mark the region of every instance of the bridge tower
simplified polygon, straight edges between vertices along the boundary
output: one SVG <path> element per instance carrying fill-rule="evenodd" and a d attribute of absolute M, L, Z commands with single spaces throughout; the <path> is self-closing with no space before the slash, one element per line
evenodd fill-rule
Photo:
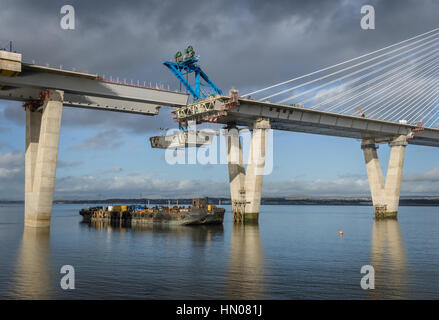
<path fill-rule="evenodd" d="M 405 151 L 407 144 L 407 135 L 400 135 L 389 142 L 391 150 L 386 179 L 384 179 L 376 150 L 378 147 L 373 139 L 363 139 L 361 147 L 363 150 L 370 187 L 371 195 L 376 219 L 382 219 L 391 218 L 396 219 L 399 205 L 400 193 L 402 179 Z"/>
<path fill-rule="evenodd" d="M 233 124 L 227 125 L 228 133 L 226 138 L 230 189 L 233 215 L 236 222 L 249 222 L 256 223 L 258 222 L 262 192 L 262 188 L 266 154 L 266 143 L 268 130 L 271 128 L 269 119 L 261 118 L 254 121 L 252 128 L 252 135 L 248 163 L 245 170 L 243 162 L 242 148 L 237 127 Z"/>

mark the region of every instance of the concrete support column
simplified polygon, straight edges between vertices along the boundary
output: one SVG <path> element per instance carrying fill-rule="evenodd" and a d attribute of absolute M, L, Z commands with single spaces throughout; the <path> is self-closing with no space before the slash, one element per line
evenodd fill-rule
<path fill-rule="evenodd" d="M 235 126 L 228 126 L 229 131 L 226 137 L 228 156 L 228 162 L 230 189 L 234 221 L 241 222 L 258 222 L 259 211 L 262 192 L 262 187 L 265 164 L 267 131 L 270 127 L 269 119 L 261 119 L 254 121 L 248 162 L 246 171 L 244 168 L 242 150 L 238 131 Z"/>
<path fill-rule="evenodd" d="M 240 212 L 244 213 L 245 205 L 245 191 L 244 187 L 245 171 L 243 161 L 243 157 L 240 139 L 238 130 L 235 125 L 227 127 L 228 133 L 226 137 L 227 148 L 228 166 L 230 189 L 231 200 L 232 204 L 232 211 L 234 216 Z"/>
<path fill-rule="evenodd" d="M 42 112 L 29 110 L 31 109 L 26 107 L 26 142 L 25 165 L 25 213 L 30 212 L 29 204 L 31 204 L 31 200 L 36 163 L 40 133 L 41 120 L 42 116 Z"/>
<path fill-rule="evenodd" d="M 25 200 L 25 225 L 32 227 L 49 227 L 51 215 L 54 189 L 61 121 L 63 98 L 63 91 L 49 90 L 45 96 L 41 110 L 32 110 L 28 108 L 26 111 L 26 174 L 25 189 L 26 193 Z"/>
<path fill-rule="evenodd" d="M 262 191 L 263 178 L 265 165 L 266 149 L 266 144 L 267 130 L 270 129 L 270 123 L 268 119 L 259 119 L 254 122 L 248 163 L 245 178 L 245 194 L 246 198 L 245 215 L 245 220 L 252 221 L 258 221 Z"/>
<path fill-rule="evenodd" d="M 404 160 L 406 147 L 408 143 L 407 142 L 406 136 L 402 135 L 390 143 L 391 150 L 387 173 L 386 180 L 385 184 L 386 196 L 387 211 L 393 213 L 396 218 L 399 206 L 400 192 L 402 180 Z"/>
<path fill-rule="evenodd" d="M 377 148 L 373 140 L 367 139 L 363 140 L 362 147 L 364 155 L 369 182 L 375 215 L 376 219 L 389 218 L 396 218 L 398 211 L 403 168 L 404 161 L 405 149 L 407 142 L 406 136 L 402 135 L 390 142 L 391 150 L 387 174 L 385 183 L 376 150 Z"/>
<path fill-rule="evenodd" d="M 374 208 L 380 205 L 382 199 L 384 186 L 384 180 L 383 176 L 382 171 L 378 157 L 377 152 L 378 147 L 373 140 L 363 140 L 362 147 L 364 155 L 369 183 Z"/>

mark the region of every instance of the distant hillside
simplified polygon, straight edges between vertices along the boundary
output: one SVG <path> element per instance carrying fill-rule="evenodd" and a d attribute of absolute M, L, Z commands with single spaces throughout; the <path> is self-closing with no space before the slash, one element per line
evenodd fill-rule
<path fill-rule="evenodd" d="M 261 204 L 266 205 L 327 205 L 350 206 L 371 206 L 372 202 L 370 197 L 320 197 L 298 196 L 293 196 L 289 197 L 266 197 L 262 198 Z M 183 205 L 191 204 L 192 199 L 145 199 L 123 198 L 116 198 L 112 199 L 107 199 L 103 200 L 93 199 L 67 200 L 55 200 L 54 204 L 117 204 L 121 203 L 130 204 L 146 204 L 149 200 L 151 204 L 167 205 L 169 200 L 172 206 L 177 203 Z M 401 197 L 400 202 L 400 206 L 439 206 L 439 197 Z M 221 200 L 221 204 L 227 205 L 231 203 L 229 198 L 224 198 L 208 197 L 208 203 L 213 204 L 218 204 Z M 25 201 L 10 201 L 0 200 L 0 204 L 23 204 Z"/>

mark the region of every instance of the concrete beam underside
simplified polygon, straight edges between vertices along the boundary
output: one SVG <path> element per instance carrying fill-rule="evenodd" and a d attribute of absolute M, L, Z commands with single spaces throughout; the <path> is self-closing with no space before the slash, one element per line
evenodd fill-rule
<path fill-rule="evenodd" d="M 230 190 L 234 220 L 240 222 L 258 222 L 262 192 L 263 179 L 265 164 L 267 130 L 271 128 L 268 119 L 259 119 L 254 122 L 247 168 L 244 168 L 242 150 L 238 130 L 234 127 L 229 127 L 229 134 L 227 137 L 228 163 Z"/>
<path fill-rule="evenodd" d="M 56 170 L 59 140 L 61 123 L 63 100 L 63 92 L 56 90 L 49 90 L 41 109 L 36 111 L 26 108 L 26 144 L 25 167 L 25 226 L 34 227 L 49 227 L 50 225 Z"/>
<path fill-rule="evenodd" d="M 362 147 L 364 155 L 371 193 L 375 216 L 376 219 L 380 219 L 391 218 L 396 219 L 399 205 L 400 193 L 403 171 L 405 151 L 407 144 L 407 136 L 401 135 L 390 143 L 391 150 L 386 179 L 384 179 L 377 153 L 377 147 L 374 141 L 365 139 L 362 143 Z"/>

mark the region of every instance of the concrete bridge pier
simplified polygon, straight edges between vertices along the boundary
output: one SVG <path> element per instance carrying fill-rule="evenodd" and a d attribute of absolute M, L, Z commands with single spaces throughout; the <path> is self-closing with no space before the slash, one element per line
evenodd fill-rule
<path fill-rule="evenodd" d="M 227 136 L 228 160 L 230 189 L 232 204 L 232 209 L 235 221 L 257 223 L 259 216 L 264 170 L 265 166 L 266 148 L 267 130 L 270 129 L 270 123 L 268 119 L 260 118 L 253 122 L 252 135 L 248 163 L 245 171 L 243 163 L 242 149 L 237 129 L 234 127 L 229 127 L 229 135 Z"/>
<path fill-rule="evenodd" d="M 226 137 L 227 149 L 228 167 L 231 199 L 233 216 L 234 216 L 234 221 L 239 221 L 243 219 L 245 210 L 245 189 L 244 185 L 245 179 L 245 173 L 242 150 L 238 129 L 234 125 L 230 125 L 227 127 L 228 133 Z"/>
<path fill-rule="evenodd" d="M 49 227 L 50 225 L 56 170 L 63 101 L 63 91 L 53 90 L 47 90 L 44 95 L 42 107 L 31 103 L 25 104 L 26 116 L 26 144 L 25 167 L 25 226 L 34 227 Z"/>
<path fill-rule="evenodd" d="M 407 136 L 401 135 L 393 140 L 389 143 L 391 150 L 386 179 L 385 182 L 377 154 L 377 146 L 373 139 L 364 139 L 361 146 L 363 150 L 371 193 L 375 216 L 376 219 L 382 219 L 391 218 L 396 219 L 399 205 L 400 193 L 402 179 L 405 150 L 407 144 Z"/>

